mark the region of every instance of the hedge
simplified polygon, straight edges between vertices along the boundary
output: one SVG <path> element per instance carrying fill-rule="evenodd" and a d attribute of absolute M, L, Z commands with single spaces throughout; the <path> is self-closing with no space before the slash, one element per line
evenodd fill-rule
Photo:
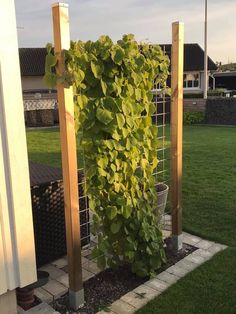
<path fill-rule="evenodd" d="M 236 125 L 236 98 L 215 98 L 213 99 L 208 99 L 206 103 L 206 114 L 205 119 L 206 117 L 206 123 L 211 124 L 232 125 Z"/>

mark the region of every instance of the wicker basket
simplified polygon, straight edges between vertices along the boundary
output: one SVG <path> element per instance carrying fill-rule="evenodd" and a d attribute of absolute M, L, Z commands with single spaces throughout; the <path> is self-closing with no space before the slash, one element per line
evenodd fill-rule
<path fill-rule="evenodd" d="M 37 267 L 39 267 L 56 259 L 66 255 L 66 235 L 65 228 L 64 205 L 64 194 L 61 169 L 33 163 L 30 162 L 30 169 L 31 191 L 34 229 Z M 80 213 L 81 235 L 81 241 L 82 247 L 90 242 L 89 208 L 87 198 L 84 194 L 83 187 L 83 174 L 78 172 L 79 184 L 79 201 Z"/>

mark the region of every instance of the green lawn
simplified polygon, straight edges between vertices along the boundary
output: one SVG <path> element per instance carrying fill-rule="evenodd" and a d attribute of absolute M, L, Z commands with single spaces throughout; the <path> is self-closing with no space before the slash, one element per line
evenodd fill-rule
<path fill-rule="evenodd" d="M 236 127 L 222 127 L 190 126 L 184 128 L 184 169 L 183 192 L 183 225 L 185 230 L 211 240 L 227 244 L 232 247 L 218 254 L 209 261 L 182 279 L 164 293 L 136 313 L 141 314 L 157 313 L 166 314 L 223 314 L 236 313 L 236 234 L 235 230 L 236 226 L 236 133 Z"/>
<path fill-rule="evenodd" d="M 228 245 L 236 247 L 236 191 L 236 128 L 232 127 L 190 126 L 184 128 L 184 160 L 183 201 L 183 221 L 185 230 L 211 240 L 214 240 Z M 28 150 L 30 160 L 60 167 L 61 163 L 59 135 L 58 129 L 45 129 L 43 130 L 31 130 L 27 132 Z M 81 154 L 78 154 L 80 157 L 79 165 L 81 165 Z"/>
<path fill-rule="evenodd" d="M 28 151 L 29 159 L 32 161 L 58 167 L 61 167 L 61 155 L 60 142 L 59 133 L 58 129 L 35 129 L 27 131 L 27 139 Z"/>
<path fill-rule="evenodd" d="M 229 245 L 236 247 L 236 184 L 236 127 L 211 127 L 191 126 L 184 129 L 184 167 L 183 198 L 183 206 L 184 228 L 185 230 L 204 237 L 210 240 L 214 240 Z"/>
<path fill-rule="evenodd" d="M 211 260 L 181 280 L 162 295 L 142 309 L 138 313 L 179 313 L 183 314 L 196 313 L 236 313 L 236 231 L 236 127 L 189 126 L 184 128 L 184 167 L 183 190 L 183 225 L 185 230 L 189 232 L 211 240 L 226 244 L 232 247 L 216 256 Z M 60 150 L 58 130 L 31 131 L 27 131 L 29 158 L 35 161 L 60 166 Z"/>
<path fill-rule="evenodd" d="M 155 299 L 149 303 L 143 308 L 136 313 L 141 314 L 205 314 L 225 314 L 236 313 L 236 291 L 235 287 L 236 277 L 236 269 L 235 265 L 236 257 L 236 249 L 231 248 L 216 255 L 214 258 L 190 273 Z"/>
<path fill-rule="evenodd" d="M 61 167 L 61 153 L 59 128 L 53 128 L 49 129 L 45 128 L 46 129 L 32 129 L 27 131 L 27 140 L 29 160 L 39 163 L 41 163 L 57 167 Z M 82 155 L 78 150 L 78 166 L 83 165 L 82 159 Z"/>

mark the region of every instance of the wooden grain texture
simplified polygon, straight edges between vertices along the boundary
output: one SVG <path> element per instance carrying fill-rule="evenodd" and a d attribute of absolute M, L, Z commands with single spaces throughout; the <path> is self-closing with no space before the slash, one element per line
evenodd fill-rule
<path fill-rule="evenodd" d="M 82 281 L 81 251 L 80 232 L 80 224 L 78 194 L 77 164 L 76 143 L 74 121 L 74 115 L 73 92 L 72 87 L 67 88 L 62 84 L 58 84 L 57 88 L 59 108 L 60 133 L 62 156 L 63 179 L 64 189 L 65 211 L 67 249 L 69 272 L 69 289 L 75 292 L 81 290 L 83 286 Z M 68 6 L 64 4 L 54 4 L 52 8 L 53 18 L 54 40 L 55 52 L 60 56 L 57 67 L 57 73 L 59 74 L 64 71 L 64 61 L 62 51 L 69 48 L 70 44 Z"/>
<path fill-rule="evenodd" d="M 183 73 L 184 51 L 184 24 L 182 23 L 176 22 L 172 24 L 172 45 L 171 68 L 171 87 L 172 91 L 171 102 L 171 178 L 172 182 L 171 186 L 172 208 L 172 234 L 177 236 L 182 233 L 182 154 L 183 122 Z"/>

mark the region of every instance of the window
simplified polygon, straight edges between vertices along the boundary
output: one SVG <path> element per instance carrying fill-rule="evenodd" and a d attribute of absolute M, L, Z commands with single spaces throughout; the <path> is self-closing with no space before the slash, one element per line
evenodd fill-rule
<path fill-rule="evenodd" d="M 196 73 L 185 73 L 184 76 L 184 80 L 183 87 L 186 88 L 199 88 L 200 86 L 200 77 L 199 73 L 195 72 Z"/>

